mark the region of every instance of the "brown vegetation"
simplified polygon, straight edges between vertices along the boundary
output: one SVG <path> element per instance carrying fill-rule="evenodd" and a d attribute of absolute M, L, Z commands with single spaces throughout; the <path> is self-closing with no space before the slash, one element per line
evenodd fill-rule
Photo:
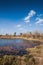
<path fill-rule="evenodd" d="M 16 31 L 13 35 L 5 34 L 7 35 L 0 35 L 0 38 L 8 38 L 6 39 L 11 38 L 25 38 L 30 39 L 28 38 L 35 39 L 41 39 L 42 41 L 43 37 L 43 33 L 38 33 L 40 32 L 36 31 L 33 33 L 32 32 L 26 33 L 20 33 L 20 35 L 16 35 Z"/>
<path fill-rule="evenodd" d="M 43 65 L 43 44 L 38 46 L 37 46 L 33 48 L 27 48 L 26 50 L 27 52 L 28 53 L 22 56 L 15 55 L 17 56 L 11 55 L 5 55 L 0 57 L 0 65 Z M 15 35 L 7 35 L 9 34 L 4 35 L 0 35 L 0 38 L 8 38 L 6 39 L 11 38 L 11 39 L 14 38 L 18 38 L 29 39 L 33 40 L 31 39 L 36 40 L 37 39 L 43 41 L 43 34 L 41 34 L 36 31 L 36 33 L 35 31 L 33 35 L 32 32 L 23 34 L 24 33 L 20 33 L 20 35 L 16 35 L 16 31 L 14 34 Z M 11 49 L 8 50 L 11 51 L 12 47 Z M 4 49 L 6 49 L 5 46 Z M 9 47 L 8 46 L 8 48 L 9 48 Z M 1 49 L 1 48 L 0 47 L 0 49 Z"/>
<path fill-rule="evenodd" d="M 5 55 L 1 57 L 0 58 L 0 65 L 43 65 L 43 44 L 38 46 L 37 46 L 33 48 L 29 48 L 25 49 L 29 52 L 28 53 L 22 56 L 18 56 L 10 55 Z"/>

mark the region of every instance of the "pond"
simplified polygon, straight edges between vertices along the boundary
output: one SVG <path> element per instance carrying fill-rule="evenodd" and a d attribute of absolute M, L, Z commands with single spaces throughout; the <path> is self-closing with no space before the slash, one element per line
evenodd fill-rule
<path fill-rule="evenodd" d="M 5 54 L 10 55 L 22 55 L 27 54 L 26 48 L 31 48 L 38 45 L 42 44 L 43 42 L 36 41 L 32 41 L 31 39 L 31 41 L 22 39 L 0 39 L 0 56 L 7 55 Z"/>
<path fill-rule="evenodd" d="M 7 46 L 19 49 L 21 48 L 24 49 L 22 48 L 26 49 L 24 48 L 29 48 L 33 47 L 37 45 L 39 45 L 43 42 L 35 41 L 31 41 L 20 39 L 0 39 L 0 47 L 6 47 Z"/>

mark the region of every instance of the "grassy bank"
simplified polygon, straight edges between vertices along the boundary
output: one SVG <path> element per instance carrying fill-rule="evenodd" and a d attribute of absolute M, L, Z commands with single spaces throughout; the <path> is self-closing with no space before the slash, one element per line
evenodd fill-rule
<path fill-rule="evenodd" d="M 27 40 L 38 41 L 43 42 L 43 39 L 35 38 L 29 38 L 25 37 L 13 36 L 1 36 L 0 39 L 22 39 Z"/>
<path fill-rule="evenodd" d="M 0 65 L 43 65 L 43 44 L 38 46 L 37 46 L 33 48 L 28 48 L 26 49 L 28 53 L 22 56 L 18 56 L 10 55 L 5 55 L 1 57 L 0 58 Z"/>

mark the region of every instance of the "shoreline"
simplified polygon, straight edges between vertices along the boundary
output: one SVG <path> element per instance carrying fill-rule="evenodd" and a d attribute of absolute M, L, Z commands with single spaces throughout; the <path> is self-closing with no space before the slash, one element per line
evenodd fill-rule
<path fill-rule="evenodd" d="M 22 39 L 30 41 L 28 40 L 32 41 L 30 40 L 34 41 L 38 41 L 43 42 L 43 39 L 35 39 L 31 38 L 21 37 L 10 37 L 12 38 L 8 37 L 9 38 L 5 37 L 4 37 L 0 38 L 1 39 Z"/>

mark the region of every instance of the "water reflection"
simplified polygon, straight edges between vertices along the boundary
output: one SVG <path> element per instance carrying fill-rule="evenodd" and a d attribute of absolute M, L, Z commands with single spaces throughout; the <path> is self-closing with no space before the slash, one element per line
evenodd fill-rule
<path fill-rule="evenodd" d="M 0 46 L 11 46 L 15 48 L 25 48 L 30 47 L 28 48 L 33 47 L 37 45 L 39 45 L 43 42 L 35 41 L 29 41 L 21 39 L 0 39 Z"/>
<path fill-rule="evenodd" d="M 17 55 L 22 55 L 27 53 L 28 52 L 24 49 L 29 48 L 42 44 L 43 42 L 35 41 L 29 41 L 21 39 L 0 39 L 0 55 L 4 55 L 6 54 L 10 55 L 8 54 Z"/>

